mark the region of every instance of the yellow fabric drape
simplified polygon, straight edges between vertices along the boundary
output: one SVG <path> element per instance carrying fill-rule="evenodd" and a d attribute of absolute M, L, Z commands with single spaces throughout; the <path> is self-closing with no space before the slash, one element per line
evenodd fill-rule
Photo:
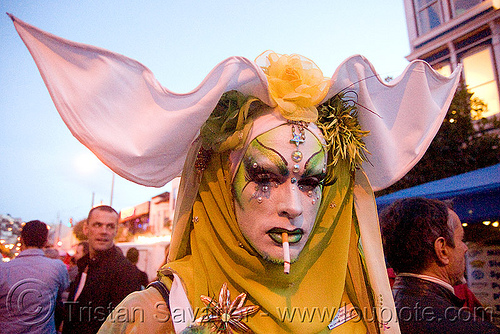
<path fill-rule="evenodd" d="M 338 179 L 334 184 L 323 188 L 322 201 L 313 231 L 297 262 L 292 263 L 290 275 L 283 274 L 283 266 L 266 261 L 253 250 L 239 230 L 234 213 L 227 154 L 216 154 L 203 174 L 192 210 L 180 215 L 176 228 L 183 229 L 173 233 L 179 238 L 172 244 L 170 262 L 161 271 L 165 273 L 172 271 L 178 274 L 183 283 L 195 315 L 205 306 L 200 299 L 200 294 L 217 298 L 223 282 L 227 282 L 232 298 L 243 292 L 247 293 L 247 305 L 253 304 L 261 306 L 260 312 L 248 318 L 247 324 L 255 333 L 277 333 L 282 332 L 305 333 L 366 333 L 368 325 L 378 333 L 377 326 L 360 321 L 352 320 L 330 331 L 327 327 L 340 306 L 350 302 L 370 302 L 370 296 L 356 296 L 352 277 L 364 277 L 358 249 L 358 241 L 353 210 L 353 178 L 344 162 L 339 163 L 332 171 Z M 357 260 L 349 268 L 349 276 L 347 270 L 349 256 Z M 355 305 L 368 310 L 372 305 Z M 197 191 L 193 188 L 186 192 Z"/>

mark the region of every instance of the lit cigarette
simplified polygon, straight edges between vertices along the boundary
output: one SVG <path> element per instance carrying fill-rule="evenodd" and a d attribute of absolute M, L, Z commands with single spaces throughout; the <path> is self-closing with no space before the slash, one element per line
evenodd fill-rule
<path fill-rule="evenodd" d="M 290 252 L 288 238 L 288 233 L 284 232 L 285 233 L 282 233 L 283 252 L 284 256 L 284 272 L 285 274 L 289 274 L 290 270 Z"/>

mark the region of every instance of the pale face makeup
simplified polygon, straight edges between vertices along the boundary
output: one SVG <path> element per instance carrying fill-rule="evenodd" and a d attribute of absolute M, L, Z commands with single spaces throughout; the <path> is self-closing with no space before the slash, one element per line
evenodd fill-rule
<path fill-rule="evenodd" d="M 234 205 L 238 224 L 243 235 L 256 251 L 267 260 L 278 263 L 283 263 L 283 256 L 282 233 L 288 233 L 291 262 L 295 261 L 304 247 L 313 228 L 321 200 L 322 192 L 322 182 L 325 177 L 326 156 L 323 147 L 317 138 L 305 128 L 305 141 L 297 146 L 289 141 L 292 137 L 292 125 L 284 124 L 262 134 L 251 141 L 237 170 L 233 182 Z M 299 150 L 302 154 L 301 161 L 294 161 L 292 157 Z"/>

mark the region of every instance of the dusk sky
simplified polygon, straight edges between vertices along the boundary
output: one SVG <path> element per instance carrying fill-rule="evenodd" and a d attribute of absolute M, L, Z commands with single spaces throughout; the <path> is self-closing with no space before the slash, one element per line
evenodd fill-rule
<path fill-rule="evenodd" d="M 231 56 L 242 56 L 252 60 L 267 49 L 283 54 L 297 53 L 313 60 L 329 78 L 341 62 L 352 54 L 361 54 L 371 62 L 381 77 L 397 77 L 408 64 L 405 58 L 409 51 L 403 0 L 357 1 L 342 2 L 329 0 L 229 1 L 171 1 L 167 0 L 141 1 L 92 0 L 88 1 L 33 1 L 1 0 L 0 5 L 0 178 L 0 213 L 25 220 L 40 219 L 49 224 L 68 223 L 70 216 L 76 221 L 85 218 L 94 198 L 94 204 L 109 204 L 111 195 L 112 172 L 71 135 L 56 110 L 32 58 L 15 30 L 7 12 L 32 25 L 66 39 L 102 47 L 134 59 L 148 67 L 163 86 L 175 92 L 186 93 L 194 89 L 219 62 Z M 116 175 L 114 186 L 113 205 L 118 211 L 147 201 L 152 197 L 169 190 L 169 186 L 154 188 L 139 186 Z"/>

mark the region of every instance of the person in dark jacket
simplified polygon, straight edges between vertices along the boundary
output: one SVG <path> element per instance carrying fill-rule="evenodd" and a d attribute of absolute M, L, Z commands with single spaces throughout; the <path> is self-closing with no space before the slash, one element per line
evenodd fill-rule
<path fill-rule="evenodd" d="M 141 284 L 144 289 L 148 286 L 149 280 L 147 273 L 141 270 L 137 267 L 137 265 L 139 258 L 139 251 L 136 247 L 132 247 L 127 250 L 126 257 L 136 268 L 141 279 Z"/>
<path fill-rule="evenodd" d="M 397 274 L 393 287 L 393 292 L 401 333 L 468 333 L 500 333 L 500 329 L 486 320 L 474 316 L 464 305 L 464 301 L 455 295 L 453 286 L 460 283 L 463 279 L 465 270 L 465 254 L 468 248 L 463 241 L 464 232 L 459 218 L 447 203 L 433 199 L 417 198 L 410 198 L 396 201 L 383 211 L 380 216 L 384 248 L 388 262 Z"/>
<path fill-rule="evenodd" d="M 113 244 L 117 231 L 119 215 L 111 206 L 97 206 L 90 211 L 84 227 L 84 233 L 88 237 L 89 253 L 77 261 L 79 272 L 77 277 L 70 287 L 68 300 L 65 304 L 65 316 L 63 324 L 63 333 L 96 333 L 110 312 L 130 293 L 141 289 L 140 278 L 135 267 L 128 261 L 120 250 Z"/>

